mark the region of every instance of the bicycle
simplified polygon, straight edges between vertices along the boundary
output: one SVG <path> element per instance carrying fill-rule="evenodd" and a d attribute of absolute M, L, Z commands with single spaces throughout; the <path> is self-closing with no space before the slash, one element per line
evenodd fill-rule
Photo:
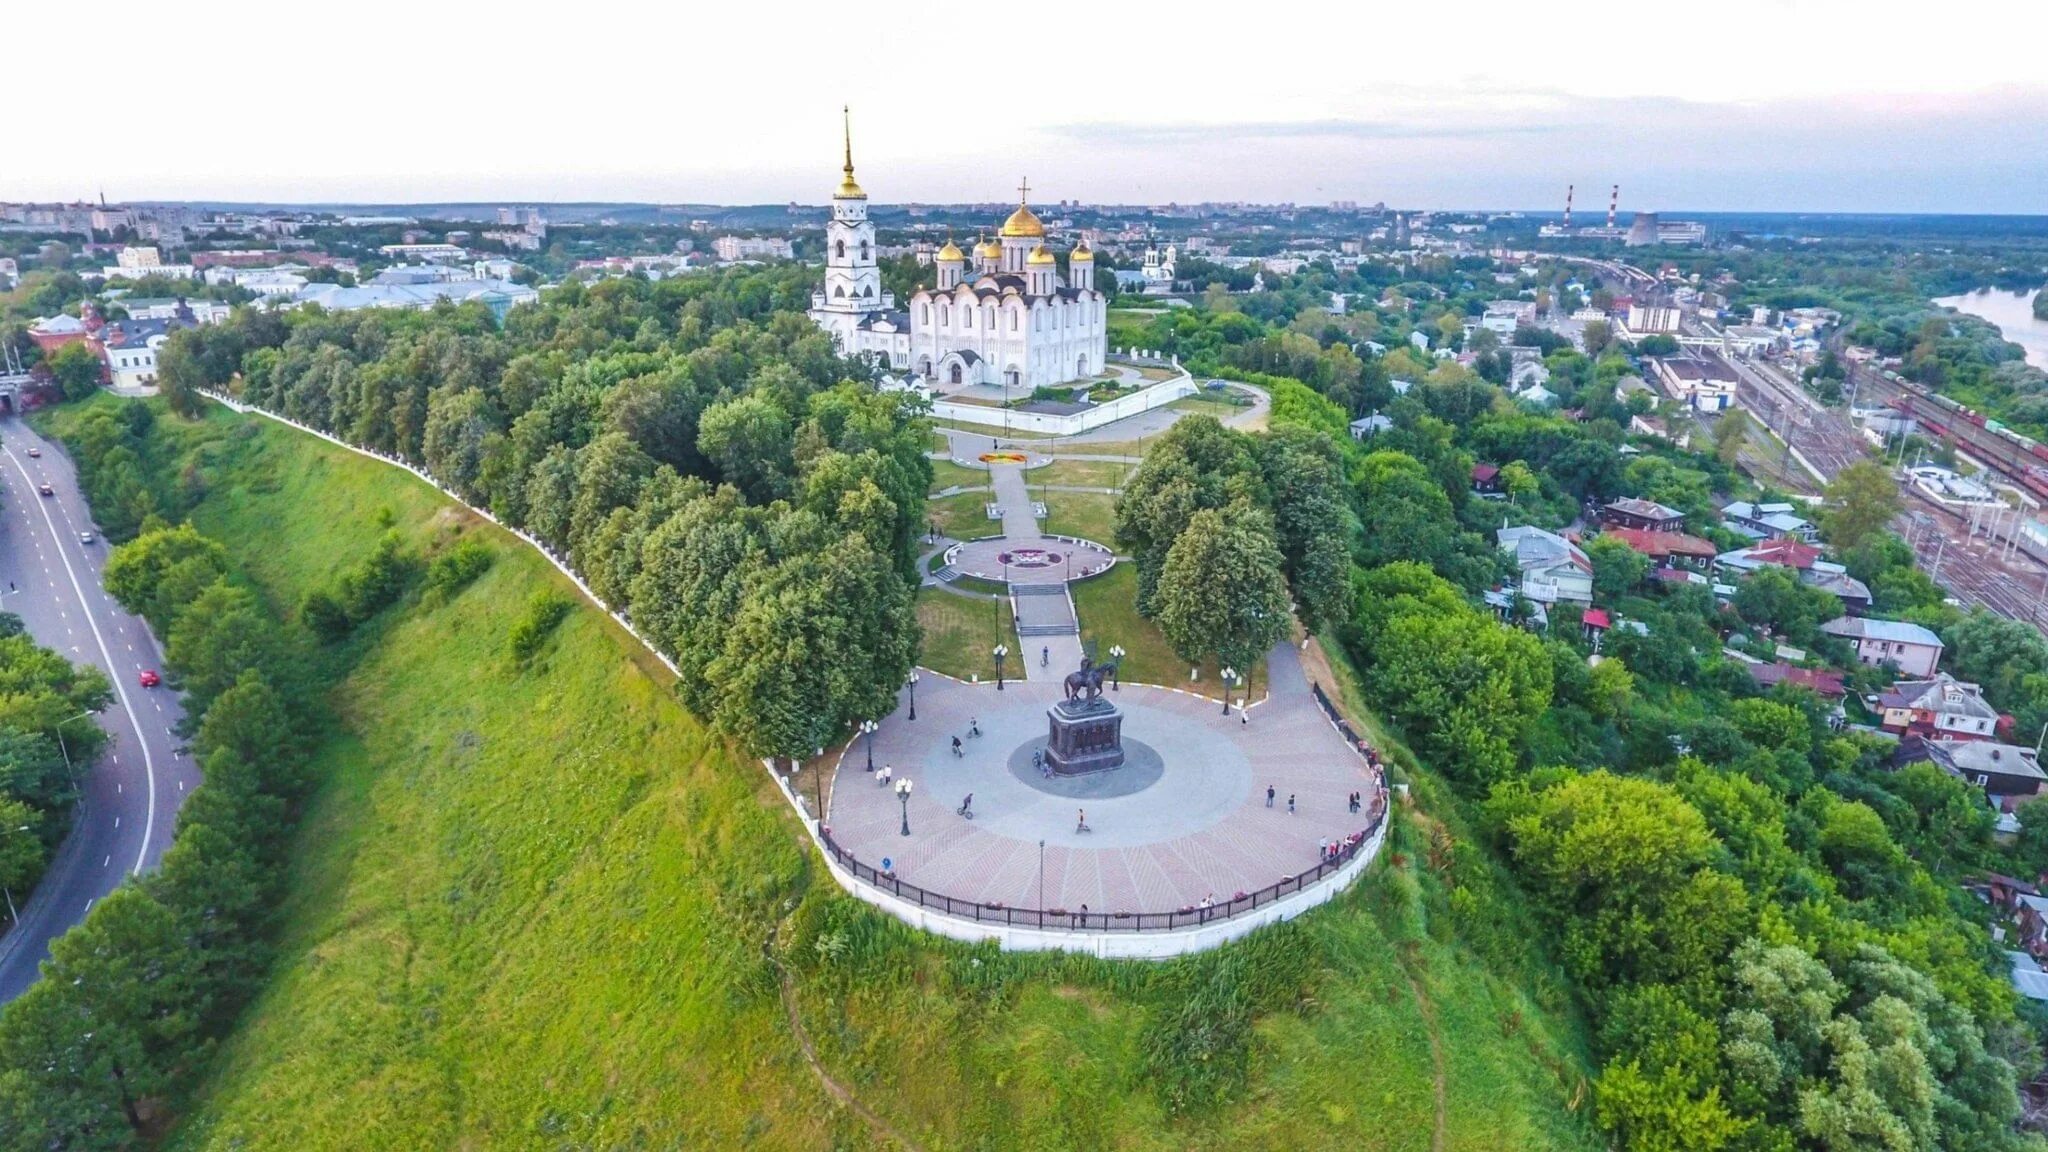
<path fill-rule="evenodd" d="M 970 793 L 956 810 L 957 815 L 969 820 L 974 819 L 974 814 L 971 808 L 972 796 Z"/>

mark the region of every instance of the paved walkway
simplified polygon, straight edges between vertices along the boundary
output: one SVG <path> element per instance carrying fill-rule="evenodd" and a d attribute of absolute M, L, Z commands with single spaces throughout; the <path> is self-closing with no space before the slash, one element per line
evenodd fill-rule
<path fill-rule="evenodd" d="M 876 867 L 886 858 L 902 880 L 950 896 L 1017 907 L 1166 912 L 1265 887 L 1316 864 L 1319 839 L 1335 840 L 1365 827 L 1368 816 L 1347 811 L 1348 793 L 1375 791 L 1367 767 L 1316 707 L 1292 644 L 1281 644 L 1268 655 L 1272 694 L 1242 723 L 1236 710 L 1224 717 L 1217 702 L 1162 688 L 1126 685 L 1109 696 L 1125 711 L 1124 739 L 1156 752 L 1161 770 L 1155 781 L 1128 794 L 1084 799 L 1056 793 L 1028 768 L 1029 751 L 1047 733 L 1046 708 L 1062 695 L 1056 683 L 1011 683 L 1002 691 L 927 674 L 920 685 L 917 722 L 906 721 L 901 710 L 885 719 L 874 741 L 874 758 L 916 784 L 907 808 L 912 835 L 899 835 L 904 812 L 895 795 L 864 775 L 865 746 L 857 741 L 847 753 L 827 821 L 837 842 Z M 965 820 L 954 812 L 969 791 L 977 819 Z M 962 735 L 966 756 L 955 758 L 949 750 L 951 736 Z M 1091 832 L 1076 832 L 1077 810 L 1085 807 Z M 977 718 L 985 736 L 966 739 L 969 718 Z M 1267 785 L 1277 790 L 1274 808 L 1264 806 Z M 1039 897 L 1042 840 L 1044 899 Z"/>

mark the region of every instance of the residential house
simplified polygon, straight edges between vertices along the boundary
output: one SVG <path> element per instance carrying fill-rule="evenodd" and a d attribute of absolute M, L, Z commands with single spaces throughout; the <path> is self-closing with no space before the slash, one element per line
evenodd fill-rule
<path fill-rule="evenodd" d="M 1837 702 L 1846 695 L 1845 674 L 1800 667 L 1783 661 L 1746 664 L 1745 669 L 1756 684 L 1765 691 L 1780 683 L 1789 683 L 1811 690 L 1824 699 Z"/>
<path fill-rule="evenodd" d="M 1979 685 L 1959 681 L 1944 672 L 1927 680 L 1900 680 L 1879 697 L 1882 729 L 1904 736 L 1908 734 L 1934 739 L 1961 740 L 1992 740 L 2003 734 L 2001 728 L 2010 723 L 1983 699 Z"/>
<path fill-rule="evenodd" d="M 1717 571 L 1730 576 L 1745 576 L 1768 567 L 1791 568 L 1802 584 L 1830 592 L 1841 601 L 1845 610 L 1853 614 L 1868 610 L 1873 601 L 1868 586 L 1848 575 L 1845 566 L 1820 559 L 1820 548 L 1797 541 L 1788 539 L 1767 541 L 1751 547 L 1724 552 L 1714 560 Z"/>
<path fill-rule="evenodd" d="M 1610 502 L 1603 507 L 1601 517 L 1602 525 L 1655 532 L 1682 532 L 1684 525 L 1685 513 L 1653 501 L 1634 498 L 1624 498 Z"/>
<path fill-rule="evenodd" d="M 1352 421 L 1349 426 L 1350 435 L 1355 440 L 1362 441 L 1380 433 L 1391 429 L 1394 425 L 1390 418 L 1378 413 L 1374 413 L 1368 416 Z"/>
<path fill-rule="evenodd" d="M 1603 529 L 1601 536 L 1618 540 L 1633 550 L 1651 559 L 1655 569 L 1684 568 L 1691 570 L 1703 571 L 1710 567 L 1717 555 L 1716 546 L 1710 541 L 1677 531 L 1654 531 L 1634 528 L 1608 527 Z"/>
<path fill-rule="evenodd" d="M 1822 625 L 1822 632 L 1847 640 L 1854 649 L 1858 660 L 1867 665 L 1893 664 L 1906 676 L 1923 679 L 1933 677 L 1943 649 L 1943 643 L 1938 636 L 1926 628 L 1910 623 L 1845 616 Z"/>
<path fill-rule="evenodd" d="M 174 330 L 194 325 L 187 319 L 167 319 L 111 321 L 98 332 L 97 340 L 112 386 L 132 388 L 150 386 L 156 383 L 158 353 Z"/>
<path fill-rule="evenodd" d="M 1771 503 L 1759 504 L 1747 501 L 1736 501 L 1723 507 L 1722 516 L 1731 530 L 1756 540 L 1792 539 L 1811 544 L 1818 541 L 1818 528 L 1811 522 L 1795 514 L 1791 503 Z"/>
<path fill-rule="evenodd" d="M 1582 549 L 1562 536 L 1531 526 L 1501 528 L 1497 533 L 1498 547 L 1512 555 L 1521 574 L 1521 595 L 1544 606 L 1563 600 L 1589 605 L 1592 600 L 1592 564 Z"/>
<path fill-rule="evenodd" d="M 1898 767 L 1924 760 L 1984 790 L 1988 800 L 2002 812 L 2012 812 L 2021 804 L 2039 794 L 2048 777 L 2041 769 L 2035 749 L 1992 741 L 1907 738 L 1902 740 L 1894 761 Z"/>
<path fill-rule="evenodd" d="M 1471 470 L 1471 487 L 1473 492 L 1484 495 L 1498 493 L 1500 489 L 1500 467 L 1489 463 L 1476 463 Z"/>
<path fill-rule="evenodd" d="M 1538 408 L 1548 408 L 1558 400 L 1558 395 L 1545 387 L 1540 383 L 1533 383 L 1528 386 L 1513 393 L 1517 401 Z"/>

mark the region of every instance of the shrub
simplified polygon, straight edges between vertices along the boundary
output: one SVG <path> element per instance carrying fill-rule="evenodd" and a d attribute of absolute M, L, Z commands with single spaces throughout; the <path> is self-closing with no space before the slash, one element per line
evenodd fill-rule
<path fill-rule="evenodd" d="M 488 570 L 494 558 L 491 550 L 479 540 L 469 539 L 460 542 L 433 560 L 426 574 L 424 590 L 426 596 L 439 600 L 450 598 Z"/>
<path fill-rule="evenodd" d="M 534 594 L 521 618 L 515 623 L 508 638 L 510 654 L 515 663 L 524 665 L 535 655 L 551 633 L 569 613 L 575 604 L 567 596 L 550 589 L 545 589 Z"/>

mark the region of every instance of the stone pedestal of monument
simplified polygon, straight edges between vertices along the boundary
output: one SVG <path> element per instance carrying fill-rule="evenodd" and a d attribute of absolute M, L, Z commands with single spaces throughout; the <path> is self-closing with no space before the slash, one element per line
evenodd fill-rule
<path fill-rule="evenodd" d="M 1057 775 L 1070 776 L 1110 770 L 1122 765 L 1126 761 L 1121 739 L 1122 712 L 1113 704 L 1097 695 L 1094 699 L 1061 701 L 1048 708 L 1049 732 L 1045 755 L 1052 772 Z"/>

